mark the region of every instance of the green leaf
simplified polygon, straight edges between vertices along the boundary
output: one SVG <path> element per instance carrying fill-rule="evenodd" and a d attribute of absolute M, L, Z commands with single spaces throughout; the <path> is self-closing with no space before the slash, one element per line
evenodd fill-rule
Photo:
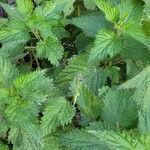
<path fill-rule="evenodd" d="M 150 9 L 149 0 L 144 0 L 145 4 L 144 9 L 144 14 L 146 15 L 142 16 L 145 18 L 143 19 L 149 22 L 150 22 Z"/>
<path fill-rule="evenodd" d="M 109 30 L 100 30 L 96 38 L 94 47 L 92 49 L 90 53 L 89 60 L 91 62 L 103 60 L 106 58 L 107 58 L 108 55 L 112 57 L 119 53 L 124 47 L 123 47 L 122 43 L 122 39 L 117 35 L 113 32 Z"/>
<path fill-rule="evenodd" d="M 116 66 L 112 66 L 110 67 L 106 67 L 104 70 L 104 72 L 106 75 L 111 81 L 111 85 L 114 85 L 119 83 L 120 79 L 120 68 Z"/>
<path fill-rule="evenodd" d="M 133 78 L 130 80 L 129 80 L 121 85 L 120 86 L 121 89 L 137 88 L 138 88 L 143 85 L 145 86 L 146 85 L 150 83 L 150 66 L 149 65 L 142 70 L 144 71 L 142 71 Z"/>
<path fill-rule="evenodd" d="M 16 20 L 23 21 L 25 16 L 19 12 L 16 8 L 7 4 L 3 3 L 0 2 L 0 4 L 6 12 L 8 14 L 9 18 L 14 19 L 12 20 Z"/>
<path fill-rule="evenodd" d="M 149 83 L 147 87 L 146 85 L 144 89 L 143 87 L 143 92 L 144 90 L 143 94 L 144 92 L 143 99 L 141 100 L 142 104 L 142 109 L 147 110 L 145 111 L 150 112 L 150 102 L 149 104 L 150 100 L 150 85 Z M 142 96 L 142 93 L 141 94 Z"/>
<path fill-rule="evenodd" d="M 93 12 L 95 13 L 92 13 L 80 16 L 80 17 L 75 18 L 71 20 L 71 23 L 78 27 L 82 29 L 85 34 L 86 35 L 91 37 L 95 37 L 95 36 L 98 32 L 101 29 L 109 27 L 109 25 L 106 21 L 104 17 L 101 13 L 97 12 Z"/>
<path fill-rule="evenodd" d="M 27 150 L 42 150 L 43 148 L 43 142 L 40 131 L 37 127 L 38 126 L 33 125 L 30 121 L 30 123 L 24 122 L 24 125 L 23 123 L 22 128 L 18 128 L 12 127 L 9 133 L 9 141 L 11 141 L 13 145 L 13 149 L 19 150 L 20 149 L 25 150 L 29 149 Z"/>
<path fill-rule="evenodd" d="M 115 7 L 110 3 L 106 0 L 95 0 L 96 4 L 105 14 L 106 19 L 111 22 L 115 23 L 119 17 L 119 12 L 117 8 Z"/>
<path fill-rule="evenodd" d="M 0 78 L 0 87 L 10 87 L 12 83 L 12 81 L 16 78 L 14 77 L 18 76 L 18 72 L 16 68 L 13 66 L 12 66 L 10 62 L 0 57 L 0 75 L 1 73 Z"/>
<path fill-rule="evenodd" d="M 96 5 L 94 0 L 84 0 L 84 4 L 87 9 L 94 10 L 96 6 Z"/>
<path fill-rule="evenodd" d="M 22 52 L 24 52 L 24 48 L 23 44 L 20 44 L 26 42 L 21 40 L 22 41 L 17 40 L 19 41 L 14 41 L 10 42 L 12 41 L 3 44 L 1 49 L 0 50 L 0 56 L 11 61 L 11 62 L 15 62 L 15 64 L 17 60 L 23 57 L 24 57 L 25 54 Z"/>
<path fill-rule="evenodd" d="M 150 25 L 150 21 L 143 21 L 143 26 L 142 26 L 144 31 L 148 37 L 150 37 L 150 33 L 149 29 Z"/>
<path fill-rule="evenodd" d="M 150 39 L 144 32 L 141 26 L 141 24 L 140 20 L 142 19 L 143 9 L 143 3 L 136 1 L 128 0 L 130 1 L 123 1 L 119 4 L 118 8 L 120 12 L 120 19 L 116 25 L 116 28 L 119 30 L 123 31 L 124 33 L 125 34 L 139 41 L 149 47 L 150 47 Z"/>
<path fill-rule="evenodd" d="M 90 37 L 85 36 L 85 34 L 84 33 L 80 33 L 79 36 L 78 34 L 75 40 L 75 45 L 77 49 L 78 52 L 81 53 L 79 52 L 84 52 L 88 47 L 88 46 L 92 45 L 93 39 Z"/>
<path fill-rule="evenodd" d="M 138 113 L 137 110 L 137 106 L 132 97 L 132 93 L 128 91 L 110 90 L 106 93 L 106 95 L 103 101 L 104 103 L 103 112 L 102 117 L 103 115 L 103 120 L 104 120 L 110 124 L 108 125 L 113 127 L 111 128 L 119 127 L 121 128 L 128 127 L 134 123 L 134 122 L 137 118 Z"/>
<path fill-rule="evenodd" d="M 104 70 L 100 68 L 101 69 L 92 69 L 87 72 L 84 78 L 84 82 L 87 86 L 93 93 L 94 94 L 98 95 L 96 94 L 98 94 L 98 90 L 104 86 L 106 84 L 108 75 L 107 74 L 105 71 L 106 70 Z"/>
<path fill-rule="evenodd" d="M 121 55 L 127 60 L 131 60 L 132 61 L 134 60 L 143 62 L 145 64 L 149 64 L 150 62 L 150 58 L 149 60 L 150 55 L 150 51 L 148 50 L 146 46 L 139 41 L 135 40 L 135 39 L 128 36 L 124 36 L 124 43 L 125 47 L 123 51 L 121 51 Z M 135 53 L 136 50 L 136 55 L 134 55 Z"/>
<path fill-rule="evenodd" d="M 100 142 L 99 138 L 98 138 L 85 130 L 75 130 L 71 131 L 61 135 L 60 138 L 61 143 L 72 150 L 78 149 L 81 150 L 110 150 L 105 145 Z"/>
<path fill-rule="evenodd" d="M 69 37 L 69 32 L 67 31 L 62 27 L 54 27 L 52 28 L 52 32 L 58 39 L 62 40 L 61 39 Z"/>
<path fill-rule="evenodd" d="M 8 19 L 6 18 L 0 18 L 0 28 L 4 27 L 8 22 Z"/>
<path fill-rule="evenodd" d="M 45 142 L 44 149 L 45 150 L 63 150 L 60 143 L 59 139 L 55 136 L 51 135 L 47 135 L 49 136 L 45 137 L 44 142 Z"/>
<path fill-rule="evenodd" d="M 59 62 L 57 61 L 60 60 L 62 58 L 63 52 L 64 51 L 63 47 L 57 38 L 53 36 L 51 36 L 47 38 L 42 41 L 42 40 L 38 42 L 36 49 L 37 52 L 37 56 L 40 58 L 46 58 L 50 61 L 51 61 L 52 64 L 57 65 L 58 65 Z"/>
<path fill-rule="evenodd" d="M 118 24 L 122 25 L 121 24 L 123 25 L 121 26 L 126 26 L 126 27 L 131 24 L 135 24 L 135 28 L 137 26 L 139 26 L 140 20 L 142 16 L 143 7 L 143 3 L 139 1 L 135 0 L 130 0 L 126 1 L 121 1 L 118 6 L 117 4 L 116 7 L 117 7 L 119 11 L 119 15 L 120 19 L 119 18 Z"/>
<path fill-rule="evenodd" d="M 20 10 L 18 11 L 25 15 L 29 15 L 32 11 L 33 9 L 33 5 L 32 0 L 16 0 L 17 8 L 16 6 L 17 10 Z"/>
<path fill-rule="evenodd" d="M 54 1 L 44 1 L 42 4 L 35 8 L 35 14 L 40 18 L 49 19 L 47 20 L 52 19 L 58 19 L 60 18 L 59 14 L 63 11 L 62 8 L 64 8 L 65 4 L 64 5 L 64 0 L 61 2 L 56 0 Z"/>
<path fill-rule="evenodd" d="M 41 126 L 42 132 L 44 136 L 47 135 L 48 135 L 53 131 L 55 131 L 57 127 L 66 125 L 71 122 L 72 119 L 74 115 L 75 114 L 74 109 L 65 99 L 64 97 L 57 97 L 55 98 L 56 100 L 51 101 L 49 105 L 46 108 L 44 112 L 44 116 L 42 117 L 42 121 Z"/>
<path fill-rule="evenodd" d="M 150 114 L 149 116 L 150 112 L 150 85 L 142 87 L 140 87 L 138 91 L 137 89 L 135 93 L 137 103 L 140 105 L 141 109 L 139 112 L 139 119 L 138 128 L 140 133 L 146 135 L 144 134 L 148 135 L 150 132 Z M 139 92 L 141 93 L 138 93 Z"/>
<path fill-rule="evenodd" d="M 102 131 L 106 131 L 104 130 L 111 131 L 112 130 L 108 123 L 104 121 L 103 122 L 101 121 L 96 122 L 98 121 L 93 121 L 95 122 L 91 122 L 90 121 L 89 126 L 86 127 L 86 130 L 93 130 L 97 131 L 101 130 Z"/>
<path fill-rule="evenodd" d="M 98 138 L 99 138 L 100 141 L 109 147 L 109 149 L 114 150 L 114 149 L 117 150 L 130 150 L 128 149 L 133 150 L 148 150 L 150 147 L 150 136 L 148 135 L 144 136 L 146 135 L 139 137 L 135 137 L 135 136 L 132 131 L 127 132 L 123 131 L 122 133 L 119 133 L 111 131 L 112 132 L 104 131 L 88 131 L 92 134 Z"/>
<path fill-rule="evenodd" d="M 129 133 L 125 132 L 121 133 L 117 133 L 112 131 L 111 132 L 105 131 L 91 131 L 93 130 L 90 131 L 88 132 L 94 135 L 92 136 L 96 136 L 99 140 L 99 141 L 108 146 L 110 150 L 131 150 L 136 149 L 137 145 L 137 140 L 135 140 L 133 135 Z"/>
<path fill-rule="evenodd" d="M 75 77 L 80 74 L 82 74 L 86 72 L 88 67 L 89 67 L 87 62 L 88 58 L 88 55 L 84 53 L 76 56 L 74 56 L 70 59 L 69 63 L 62 71 L 55 80 L 55 83 L 61 87 L 63 89 L 65 89 L 69 87 L 70 86 L 70 82 L 72 82 Z"/>
<path fill-rule="evenodd" d="M 77 0 L 64 0 L 64 4 L 66 4 L 63 10 L 65 17 L 71 15 L 71 14 L 74 10 L 74 2 Z"/>
<path fill-rule="evenodd" d="M 0 101 L 0 103 L 1 105 L 0 111 L 1 111 L 0 117 L 1 117 L 0 131 L 0 136 L 4 138 L 5 136 L 6 138 L 6 135 L 9 129 L 9 127 L 7 123 L 6 119 L 4 119 L 4 114 L 3 116 L 4 111 L 2 109 L 3 106 L 2 105 Z M 4 100 L 3 98 L 1 101 L 1 96 L 0 99 L 1 102 L 2 101 Z M 0 93 L 1 93 L 1 92 L 0 91 Z M 0 150 L 1 150 L 1 149 L 0 148 Z M 2 150 L 3 150 L 3 149 L 2 148 Z"/>
<path fill-rule="evenodd" d="M 0 143 L 0 150 L 9 150 L 8 146 L 4 144 L 1 142 Z"/>
<path fill-rule="evenodd" d="M 41 0 L 34 0 L 34 2 L 38 5 L 43 1 Z"/>
<path fill-rule="evenodd" d="M 24 74 L 20 76 L 14 80 L 13 84 L 17 93 L 21 96 L 22 99 L 27 100 L 32 102 L 32 104 L 35 103 L 35 105 L 39 105 L 46 100 L 47 100 L 48 94 L 53 88 L 53 85 L 49 79 L 50 78 L 46 78 L 45 75 L 44 71 L 35 71 L 33 72 Z"/>
<path fill-rule="evenodd" d="M 82 114 L 86 116 L 87 118 L 91 119 L 95 119 L 102 114 L 101 113 L 102 104 L 98 98 L 86 87 L 84 85 L 80 84 L 81 85 L 76 85 L 78 89 L 74 89 L 76 90 L 76 92 L 74 96 L 74 102 L 77 103 L 78 106 Z"/>
<path fill-rule="evenodd" d="M 14 42 L 18 41 L 16 42 L 20 41 L 20 44 L 22 40 L 22 44 L 23 43 L 27 42 L 30 38 L 30 36 L 29 31 L 24 22 L 18 21 L 19 20 L 14 20 L 10 22 L 9 21 L 8 27 L 4 27 L 4 28 L 0 30 L 0 42 L 4 43 L 9 42 Z"/>
<path fill-rule="evenodd" d="M 148 135 L 142 135 L 138 141 L 138 144 L 137 149 L 141 149 L 142 148 L 143 150 L 147 149 L 146 150 L 150 149 L 150 136 Z"/>
<path fill-rule="evenodd" d="M 149 113 L 150 111 L 146 109 L 141 110 L 139 112 L 139 116 L 138 129 L 140 133 L 140 134 L 149 135 L 150 131 L 150 117 Z"/>
<path fill-rule="evenodd" d="M 45 39 L 51 36 L 54 36 L 52 32 L 53 27 L 51 27 L 50 22 L 47 21 L 41 18 L 35 17 L 36 16 L 32 16 L 28 19 L 28 23 L 27 23 L 30 28 L 35 35 L 38 34 L 38 30 L 40 35 L 42 37 L 41 38 Z M 40 38 L 40 37 L 36 36 L 39 38 Z"/>
<path fill-rule="evenodd" d="M 16 29 L 10 28 L 6 28 L 2 30 L 0 30 L 0 42 L 3 42 L 1 43 L 6 42 L 4 43 L 8 42 L 13 41 L 19 41 L 17 40 L 24 42 L 24 41 L 28 41 L 30 38 L 29 33 L 25 30 Z"/>
<path fill-rule="evenodd" d="M 129 36 L 144 44 L 145 45 L 150 48 L 150 36 L 149 38 L 140 26 L 139 28 L 136 24 L 132 24 L 134 25 L 128 26 L 125 30 L 124 28 L 124 33 Z"/>
<path fill-rule="evenodd" d="M 141 71 L 141 66 L 140 68 L 137 64 L 136 66 L 135 63 L 131 60 L 126 60 L 126 70 L 127 78 L 131 79 L 132 78 L 136 75 Z"/>

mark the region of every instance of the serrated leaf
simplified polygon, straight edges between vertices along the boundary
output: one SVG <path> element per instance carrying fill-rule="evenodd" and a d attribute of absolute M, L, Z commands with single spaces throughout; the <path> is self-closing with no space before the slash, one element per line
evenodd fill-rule
<path fill-rule="evenodd" d="M 19 41 L 17 40 L 22 41 L 28 41 L 30 38 L 29 34 L 26 30 L 16 29 L 10 28 L 6 28 L 2 30 L 0 30 L 0 42 L 3 42 L 1 43 L 6 42 L 4 43 L 8 42 L 13 41 Z"/>
<path fill-rule="evenodd" d="M 101 121 L 96 122 L 98 121 L 93 121 L 95 122 L 91 122 L 90 121 L 89 126 L 86 127 L 86 130 L 91 130 L 98 131 L 102 130 L 100 131 L 106 131 L 104 130 L 111 131 L 112 130 L 108 123 L 104 121 L 103 122 Z"/>
<path fill-rule="evenodd" d="M 118 127 L 122 128 L 130 126 L 136 120 L 137 116 L 137 108 L 136 104 L 133 100 L 131 96 L 133 94 L 128 91 L 124 91 L 110 90 L 106 93 L 106 95 L 103 101 L 104 103 L 103 112 L 102 117 L 103 115 L 103 120 L 104 120 L 110 124 L 108 125 L 113 127 L 111 128 L 115 127 L 114 128 L 118 126 Z"/>
<path fill-rule="evenodd" d="M 149 0 L 144 0 L 145 4 L 144 9 L 144 14 L 146 14 L 142 17 L 145 17 L 143 19 L 149 22 L 150 22 L 150 9 Z"/>
<path fill-rule="evenodd" d="M 46 19 L 58 19 L 60 18 L 59 14 L 63 11 L 62 8 L 64 8 L 65 4 L 64 5 L 64 0 L 60 2 L 61 1 L 56 0 L 54 1 L 44 1 L 41 6 L 36 7 L 35 12 L 35 14 L 39 17 L 43 18 L 44 17 Z"/>
<path fill-rule="evenodd" d="M 124 132 L 122 133 L 118 133 L 111 131 L 112 132 L 104 131 L 91 131 L 93 130 L 89 131 L 89 133 L 93 134 L 95 136 L 99 139 L 99 141 L 108 146 L 110 150 L 123 150 L 136 149 L 137 145 L 137 141 L 132 134 Z"/>
<path fill-rule="evenodd" d="M 24 53 L 24 47 L 22 43 L 26 42 L 21 40 L 22 41 L 17 40 L 19 41 L 11 41 L 3 44 L 2 47 L 1 49 L 0 47 L 0 56 L 6 59 L 8 59 L 12 62 L 15 62 L 20 58 L 24 57 L 23 51 Z"/>
<path fill-rule="evenodd" d="M 4 119 L 4 114 L 3 116 L 4 111 L 1 109 L 5 109 L 3 108 L 0 109 L 1 113 L 0 115 L 1 119 L 0 130 L 0 137 L 4 137 L 2 138 L 6 137 L 7 132 L 9 128 L 9 127 L 7 123 L 6 119 Z M 1 103 L 2 102 L 0 102 L 1 106 L 2 107 L 3 107 Z M 1 101 L 3 101 L 4 99 L 1 100 L 1 97 L 0 100 Z M 0 148 L 0 150 L 1 150 L 1 149 Z"/>
<path fill-rule="evenodd" d="M 105 14 L 106 19 L 111 22 L 115 23 L 119 17 L 119 12 L 117 8 L 115 7 L 110 3 L 106 0 L 95 0 L 96 4 Z"/>
<path fill-rule="evenodd" d="M 150 131 L 150 117 L 149 113 L 150 111 L 146 109 L 141 110 L 139 112 L 139 116 L 138 129 L 140 133 L 140 134 L 149 135 Z"/>
<path fill-rule="evenodd" d="M 108 30 L 100 30 L 96 38 L 94 47 L 92 49 L 90 53 L 89 60 L 91 62 L 103 60 L 109 56 L 113 57 L 114 56 L 117 54 L 124 48 L 122 44 L 122 39 L 112 31 Z"/>
<path fill-rule="evenodd" d="M 86 35 L 91 37 L 95 37 L 95 36 L 98 32 L 101 29 L 109 27 L 109 25 L 105 20 L 104 16 L 100 13 L 96 12 L 94 13 L 92 13 L 78 17 L 71 20 L 71 23 L 78 27 L 82 29 L 85 34 Z"/>
<path fill-rule="evenodd" d="M 26 17 L 24 15 L 19 12 L 16 8 L 7 4 L 0 2 L 0 4 L 6 12 L 8 14 L 9 18 L 16 20 L 24 21 L 22 20 Z"/>
<path fill-rule="evenodd" d="M 77 88 L 76 91 L 76 92 L 74 96 L 74 102 L 77 103 L 78 106 L 82 114 L 86 116 L 87 118 L 92 119 L 96 119 L 99 115 L 100 117 L 101 113 L 102 103 L 100 101 L 88 88 L 81 84 L 82 85 L 77 85 L 78 90 Z"/>
<path fill-rule="evenodd" d="M 143 7 L 143 3 L 139 1 L 130 0 L 126 1 L 120 1 L 119 5 L 116 5 L 117 9 L 118 7 L 120 20 L 118 23 L 122 23 L 123 26 L 128 26 L 130 24 L 134 24 L 132 23 L 136 24 L 137 23 L 136 27 L 137 25 L 138 27 L 141 18 L 142 16 Z"/>
<path fill-rule="evenodd" d="M 58 138 L 56 136 L 50 135 L 46 137 L 45 136 L 44 143 L 45 141 L 44 150 L 63 150 L 63 149 Z"/>
<path fill-rule="evenodd" d="M 4 27 L 8 22 L 8 19 L 4 18 L 0 18 L 0 28 Z"/>
<path fill-rule="evenodd" d="M 96 6 L 96 5 L 94 0 L 84 0 L 84 4 L 87 9 L 94 10 Z"/>
<path fill-rule="evenodd" d="M 16 127 L 11 128 L 10 132 L 9 133 L 9 141 L 10 139 L 13 145 L 13 148 L 17 150 L 21 149 L 24 150 L 42 150 L 43 148 L 43 143 L 41 135 L 39 128 L 31 123 L 27 123 L 26 121 L 26 124 L 22 125 L 22 128 L 14 128 Z"/>
<path fill-rule="evenodd" d="M 138 41 L 139 41 L 149 47 L 150 47 L 150 39 L 144 32 L 140 24 L 141 23 L 140 20 L 142 19 L 143 7 L 143 3 L 130 0 L 128 1 L 123 1 L 119 4 L 118 8 L 120 13 L 120 19 L 116 26 L 117 28 L 118 29 L 123 31 L 126 35 L 130 36 Z"/>
<path fill-rule="evenodd" d="M 78 35 L 75 40 L 75 45 L 78 51 L 78 52 L 82 52 L 86 50 L 85 49 L 93 42 L 93 39 L 90 37 L 85 36 L 85 35 L 86 34 L 82 33 Z"/>
<path fill-rule="evenodd" d="M 143 28 L 137 27 L 136 28 L 134 24 L 133 26 L 131 26 L 125 30 L 125 34 L 129 35 L 130 36 L 138 41 L 139 41 L 145 45 L 150 48 L 150 37 L 147 36 L 142 29 Z"/>
<path fill-rule="evenodd" d="M 3 58 L 0 57 L 0 75 L 1 73 L 0 78 L 0 87 L 6 87 L 4 86 L 8 87 L 11 86 L 12 82 L 15 78 L 17 75 L 18 77 L 18 72 L 16 68 L 12 65 L 11 64 L 11 63 Z"/>
<path fill-rule="evenodd" d="M 97 137 L 91 134 L 85 130 L 75 130 L 68 132 L 62 135 L 60 135 L 60 139 L 61 143 L 67 147 L 68 148 L 72 149 L 72 150 L 76 149 L 83 150 L 108 150 L 108 147 L 101 143 Z"/>
<path fill-rule="evenodd" d="M 57 127 L 66 125 L 66 124 L 70 123 L 73 117 L 75 112 L 74 113 L 74 108 L 66 101 L 64 97 L 56 97 L 56 100 L 51 101 L 49 105 L 46 108 L 44 112 L 44 116 L 42 117 L 42 121 L 41 126 L 42 132 L 44 136 L 49 134 L 53 131 L 55 131 Z"/>
<path fill-rule="evenodd" d="M 139 88 L 140 86 L 149 84 L 150 82 L 150 66 L 149 65 L 142 70 L 144 71 L 142 71 L 133 78 L 130 80 L 129 80 L 121 85 L 120 88 L 123 89 L 135 88 Z"/>
<path fill-rule="evenodd" d="M 138 91 L 137 89 L 135 93 L 137 97 L 136 98 L 138 104 L 140 105 L 141 109 L 139 112 L 139 118 L 138 127 L 140 134 L 148 135 L 150 132 L 150 114 L 149 116 L 150 112 L 150 86 L 148 85 L 149 86 L 144 86 L 143 88 L 141 87 L 140 86 Z M 139 92 L 141 93 L 138 93 Z"/>
<path fill-rule="evenodd" d="M 65 5 L 66 4 L 63 11 L 65 16 L 65 17 L 71 15 L 71 14 L 74 10 L 74 2 L 77 0 L 64 0 Z"/>
<path fill-rule="evenodd" d="M 126 132 L 124 131 L 121 133 L 110 131 L 112 132 L 104 131 L 91 131 L 93 130 L 89 131 L 89 133 L 93 134 L 95 136 L 103 143 L 108 146 L 110 150 L 125 150 L 129 149 L 140 150 L 138 149 L 144 150 L 148 150 L 150 147 L 150 139 L 149 135 L 144 135 L 140 137 L 135 137 L 135 136 L 132 131 Z"/>
<path fill-rule="evenodd" d="M 20 10 L 18 11 L 25 15 L 29 15 L 32 11 L 33 8 L 33 4 L 32 0 L 16 0 L 16 2 L 17 8 L 16 6 L 17 10 Z"/>
<path fill-rule="evenodd" d="M 120 75 L 120 68 L 115 66 L 110 66 L 112 67 L 108 67 L 104 69 L 104 71 L 107 76 L 111 81 L 111 83 L 112 85 L 117 84 L 119 83 Z"/>
<path fill-rule="evenodd" d="M 69 63 L 62 71 L 55 80 L 55 83 L 61 87 L 61 88 L 65 89 L 69 87 L 71 81 L 73 81 L 73 80 L 77 75 L 82 74 L 86 72 L 88 67 L 89 67 L 87 63 L 88 57 L 88 55 L 83 53 L 84 54 L 81 54 L 77 56 L 72 57 L 69 62 Z"/>
<path fill-rule="evenodd" d="M 46 100 L 48 95 L 49 91 L 53 89 L 53 84 L 52 86 L 51 80 L 45 77 L 45 75 L 44 71 L 34 71 L 36 72 L 27 73 L 20 76 L 14 80 L 13 84 L 17 92 L 21 97 L 23 99 L 30 101 L 36 105 L 39 105 Z"/>
<path fill-rule="evenodd" d="M 146 49 L 148 48 L 147 47 L 139 41 L 135 40 L 135 39 L 128 36 L 124 36 L 124 43 L 125 47 L 123 51 L 121 51 L 121 54 L 124 58 L 125 56 L 126 61 L 127 59 L 130 60 L 135 60 L 143 62 L 145 64 L 149 64 L 150 62 L 150 58 L 149 60 L 150 55 L 150 51 Z M 136 55 L 134 55 L 135 53 L 136 50 Z"/>
<path fill-rule="evenodd" d="M 60 60 L 62 58 L 63 52 L 64 51 L 63 47 L 57 38 L 53 36 L 51 36 L 47 38 L 42 41 L 42 40 L 38 42 L 36 49 L 37 52 L 37 56 L 40 58 L 46 58 L 50 61 L 51 61 L 52 64 L 57 65 L 58 65 L 59 62 L 57 61 Z"/>
<path fill-rule="evenodd" d="M 126 63 L 126 70 L 127 78 L 131 79 L 132 78 L 136 75 L 141 71 L 141 66 L 140 68 L 137 64 L 136 66 L 135 63 L 131 60 L 127 60 Z"/>
<path fill-rule="evenodd" d="M 93 93 L 94 94 L 98 95 L 96 94 L 98 94 L 98 90 L 104 86 L 106 84 L 108 75 L 107 74 L 105 71 L 106 70 L 104 70 L 100 68 L 101 69 L 92 69 L 87 72 L 84 78 L 84 82 L 87 86 Z"/>

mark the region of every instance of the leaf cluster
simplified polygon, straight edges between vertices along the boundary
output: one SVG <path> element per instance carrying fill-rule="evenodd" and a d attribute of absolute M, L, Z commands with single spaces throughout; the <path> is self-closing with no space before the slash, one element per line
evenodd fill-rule
<path fill-rule="evenodd" d="M 0 119 L 0 150 L 78 150 L 150 150 L 150 36 L 149 32 L 150 22 L 149 0 L 130 0 L 126 1 L 120 0 L 37 0 L 16 0 L 12 5 L 8 4 L 4 1 L 0 3 L 5 15 L 0 18 Z"/>

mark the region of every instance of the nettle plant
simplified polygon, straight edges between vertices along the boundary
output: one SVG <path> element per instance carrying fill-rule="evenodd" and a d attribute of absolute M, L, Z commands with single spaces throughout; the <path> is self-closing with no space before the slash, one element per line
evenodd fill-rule
<path fill-rule="evenodd" d="M 150 150 L 150 10 L 150 4 L 148 0 L 77 0 L 16 0 L 14 4 L 9 5 L 5 2 L 0 2 L 0 6 L 3 8 L 5 16 L 0 19 L 0 42 L 1 46 L 0 51 L 0 150 L 7 150 L 11 149 L 16 150 L 92 150 Z"/>

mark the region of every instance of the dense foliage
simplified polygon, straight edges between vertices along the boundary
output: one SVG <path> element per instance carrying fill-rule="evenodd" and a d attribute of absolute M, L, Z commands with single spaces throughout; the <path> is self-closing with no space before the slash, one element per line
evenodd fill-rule
<path fill-rule="evenodd" d="M 0 150 L 7 150 L 11 149 L 16 150 L 150 150 L 150 0 L 46 0 L 20 0 L 12 1 L 9 5 L 6 0 L 1 0 L 0 4 L 2 13 L 0 20 L 0 42 L 1 46 L 0 51 Z"/>

